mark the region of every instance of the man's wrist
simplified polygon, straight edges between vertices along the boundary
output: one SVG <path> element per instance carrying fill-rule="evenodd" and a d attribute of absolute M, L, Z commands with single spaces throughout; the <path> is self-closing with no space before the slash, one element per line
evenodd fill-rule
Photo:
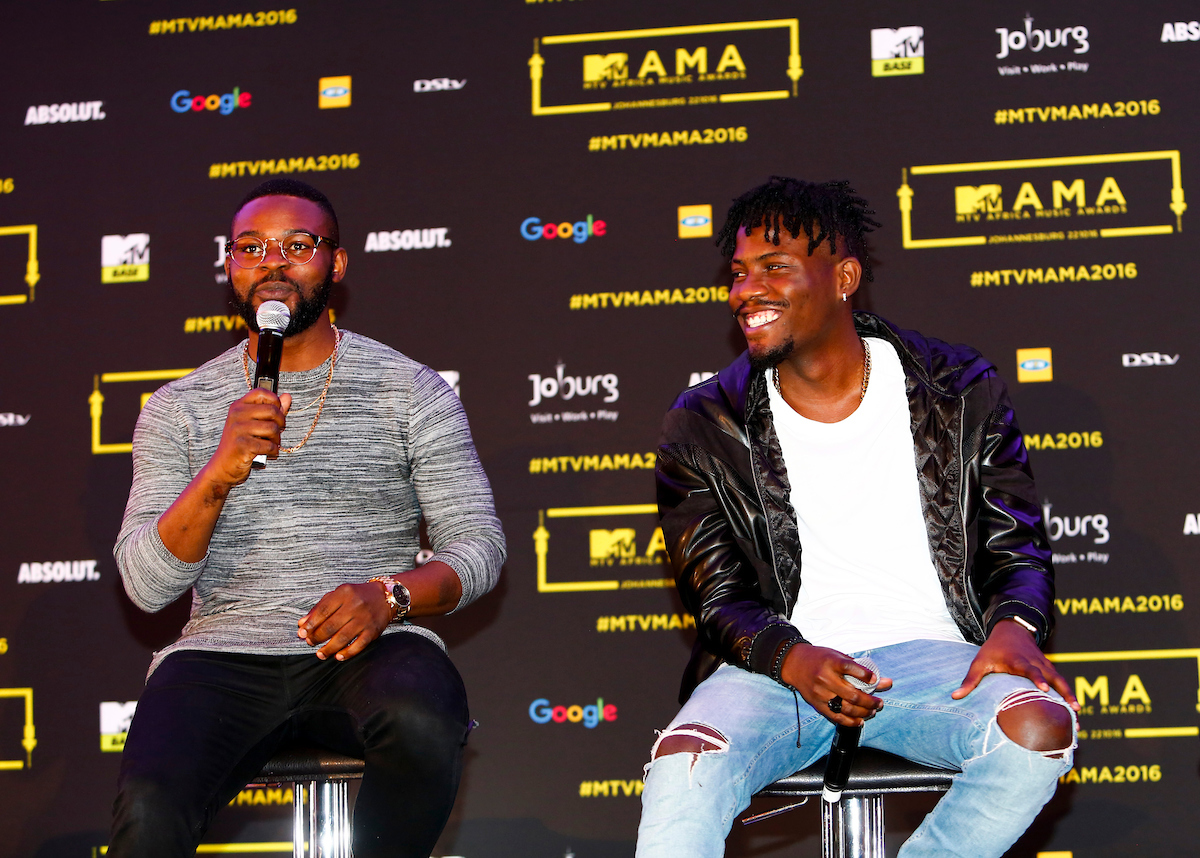
<path fill-rule="evenodd" d="M 384 596 L 392 613 L 389 623 L 401 622 L 407 615 L 411 609 L 411 595 L 408 589 L 404 584 L 389 576 L 376 576 L 369 579 L 369 581 L 379 583 L 383 589 Z"/>
<path fill-rule="evenodd" d="M 1016 615 L 1005 617 L 1002 621 L 1009 620 L 1019 625 L 1031 633 L 1036 643 L 1040 636 L 1037 627 L 1028 621 L 1021 617 Z"/>

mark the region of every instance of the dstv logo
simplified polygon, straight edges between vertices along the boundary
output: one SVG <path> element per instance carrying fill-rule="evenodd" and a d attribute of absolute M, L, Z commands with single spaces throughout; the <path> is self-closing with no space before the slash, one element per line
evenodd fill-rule
<path fill-rule="evenodd" d="M 1122 355 L 1122 366 L 1127 367 L 1170 366 L 1177 364 L 1180 355 L 1173 355 L 1154 352 L 1150 353 L 1126 353 Z"/>
<path fill-rule="evenodd" d="M 1018 349 L 1016 353 L 1018 382 L 1047 382 L 1053 380 L 1052 367 L 1052 350 L 1048 348 L 1031 348 L 1029 349 Z"/>
<path fill-rule="evenodd" d="M 320 77 L 318 84 L 319 96 L 319 108 L 323 109 L 347 107 L 351 106 L 351 76 Z"/>
<path fill-rule="evenodd" d="M 711 237 L 712 233 L 712 206 L 707 205 L 691 205 L 678 207 L 678 237 L 683 238 Z"/>

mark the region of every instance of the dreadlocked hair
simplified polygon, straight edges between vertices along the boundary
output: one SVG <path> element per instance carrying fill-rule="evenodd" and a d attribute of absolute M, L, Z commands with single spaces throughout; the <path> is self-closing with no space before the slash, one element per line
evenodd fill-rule
<path fill-rule="evenodd" d="M 862 264 L 864 280 L 871 281 L 873 277 L 865 235 L 881 225 L 869 216 L 876 213 L 867 207 L 866 200 L 858 196 L 848 181 L 831 181 L 818 184 L 781 176 L 772 176 L 768 182 L 749 191 L 733 201 L 723 227 L 717 237 L 716 244 L 727 258 L 732 258 L 740 229 L 748 236 L 754 228 L 764 227 L 765 237 L 778 247 L 784 228 L 796 239 L 803 233 L 808 237 L 809 256 L 823 242 L 828 242 L 831 253 L 836 254 L 838 239 L 842 240 L 847 253 Z"/>

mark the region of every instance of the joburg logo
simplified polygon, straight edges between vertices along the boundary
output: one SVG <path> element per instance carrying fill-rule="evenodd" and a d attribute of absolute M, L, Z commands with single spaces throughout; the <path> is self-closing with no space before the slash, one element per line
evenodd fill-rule
<path fill-rule="evenodd" d="M 713 212 L 710 204 L 694 205 L 679 206 L 677 216 L 679 238 L 712 237 Z"/>
<path fill-rule="evenodd" d="M 150 234 L 107 235 L 102 237 L 102 283 L 115 283 L 145 281 L 149 279 L 150 245 Z"/>
<path fill-rule="evenodd" d="M 318 105 L 319 109 L 339 108 L 351 106 L 351 92 L 352 76 L 334 76 L 320 78 L 318 82 L 318 90 L 319 98 Z"/>
<path fill-rule="evenodd" d="M 1016 350 L 1018 382 L 1047 382 L 1053 380 L 1052 367 L 1052 348 L 1028 348 Z"/>
<path fill-rule="evenodd" d="M 1123 353 L 1122 358 L 1122 365 L 1127 368 L 1134 367 L 1165 366 L 1172 366 L 1178 363 L 1180 354 L 1171 355 L 1155 352 L 1148 353 Z"/>
<path fill-rule="evenodd" d="M 67 561 L 26 562 L 20 564 L 17 580 L 17 584 L 55 583 L 66 582 L 95 581 L 100 579 L 100 573 L 96 571 L 97 560 L 77 560 Z"/>
<path fill-rule="evenodd" d="M 871 29 L 872 76 L 892 76 L 924 74 L 924 52 L 923 27 L 919 26 L 892 28 Z"/>
<path fill-rule="evenodd" d="M 544 400 L 559 398 L 565 401 L 578 397 L 603 395 L 603 402 L 608 403 L 616 402 L 620 397 L 618 376 L 612 373 L 608 373 L 589 376 L 570 376 L 565 374 L 565 363 L 559 362 L 556 366 L 556 373 L 552 376 L 543 376 L 539 374 L 530 374 L 526 377 L 532 382 L 532 399 L 528 402 L 528 406 L 537 406 Z"/>
<path fill-rule="evenodd" d="M 235 86 L 231 92 L 221 95 L 213 94 L 206 96 L 200 95 L 192 96 L 188 90 L 182 89 L 175 92 L 170 99 L 170 105 L 173 111 L 181 114 L 189 112 L 212 111 L 219 111 L 221 115 L 228 115 L 236 109 L 250 107 L 252 96 L 250 92 L 243 92 Z"/>
<path fill-rule="evenodd" d="M 1200 22 L 1196 21 L 1189 22 L 1168 22 L 1163 25 L 1161 36 L 1161 42 L 1200 41 Z"/>
<path fill-rule="evenodd" d="M 424 228 L 414 229 L 369 232 L 366 240 L 365 252 L 373 252 L 450 247 L 452 243 L 448 236 L 449 228 Z"/>
<path fill-rule="evenodd" d="M 521 222 L 520 235 L 527 240 L 534 241 L 541 239 L 570 238 L 576 243 L 581 244 L 586 242 L 590 236 L 606 236 L 607 225 L 605 220 L 594 219 L 589 213 L 584 220 L 573 222 L 547 223 L 543 225 L 538 217 L 530 217 Z"/>
<path fill-rule="evenodd" d="M 421 79 L 413 81 L 413 91 L 420 93 L 425 92 L 448 91 L 456 91 L 465 87 L 467 79 L 457 80 L 449 78 L 438 78 L 434 79 Z"/>
<path fill-rule="evenodd" d="M 1095 544 L 1104 544 L 1109 542 L 1110 536 L 1108 528 L 1109 524 L 1108 515 L 1101 513 L 1088 515 L 1062 516 L 1051 515 L 1052 504 L 1047 501 L 1042 503 L 1043 518 L 1050 541 L 1057 541 L 1065 537 L 1090 536 Z"/>
<path fill-rule="evenodd" d="M 528 710 L 531 720 L 538 724 L 555 723 L 582 723 L 587 728 L 591 729 L 603 722 L 611 722 L 617 720 L 618 710 L 616 705 L 604 703 L 603 698 L 598 698 L 595 704 L 582 705 L 551 705 L 547 698 L 539 698 L 531 703 Z"/>
<path fill-rule="evenodd" d="M 108 701 L 99 703 L 100 741 L 100 751 L 105 752 L 121 752 L 124 747 L 128 731 L 135 713 L 137 701 L 117 702 Z"/>
<path fill-rule="evenodd" d="M 1078 25 L 1061 28 L 1037 29 L 1033 28 L 1033 17 L 1027 15 L 1024 19 L 1024 29 L 1009 30 L 1003 27 L 994 29 L 1000 39 L 1000 51 L 996 55 L 996 59 L 1004 59 L 1010 56 L 1010 52 L 1018 52 L 1027 49 L 1034 53 L 1039 53 L 1045 49 L 1071 47 L 1074 54 L 1083 54 L 1088 52 L 1090 47 L 1088 40 L 1089 35 L 1087 27 Z M 1071 63 L 1076 66 L 1083 65 L 1082 71 L 1086 71 L 1087 64 Z"/>
<path fill-rule="evenodd" d="M 1077 177 L 1068 184 L 1061 180 L 1052 180 L 1049 195 L 1044 186 L 1042 191 L 1053 204 L 1047 209 L 1033 182 L 1022 182 L 1010 210 L 1005 210 L 1003 202 L 1003 187 L 997 184 L 955 186 L 956 219 L 959 223 L 986 220 L 1000 220 L 1036 217 L 1065 217 L 1075 215 L 1117 214 L 1127 212 L 1127 201 L 1115 178 L 1110 176 L 1104 178 L 1091 204 L 1088 203 L 1085 180 Z M 1066 203 L 1075 203 L 1073 208 Z"/>
<path fill-rule="evenodd" d="M 102 108 L 104 101 L 87 101 L 46 105 L 33 105 L 28 108 L 24 122 L 26 126 L 33 125 L 88 121 L 105 119 L 106 115 Z"/>

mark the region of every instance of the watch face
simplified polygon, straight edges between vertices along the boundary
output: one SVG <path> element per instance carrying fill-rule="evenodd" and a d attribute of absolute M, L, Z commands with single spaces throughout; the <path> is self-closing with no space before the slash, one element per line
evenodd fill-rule
<path fill-rule="evenodd" d="M 403 584 L 395 583 L 391 590 L 393 597 L 403 612 L 407 612 L 411 604 L 411 597 L 409 591 Z"/>

